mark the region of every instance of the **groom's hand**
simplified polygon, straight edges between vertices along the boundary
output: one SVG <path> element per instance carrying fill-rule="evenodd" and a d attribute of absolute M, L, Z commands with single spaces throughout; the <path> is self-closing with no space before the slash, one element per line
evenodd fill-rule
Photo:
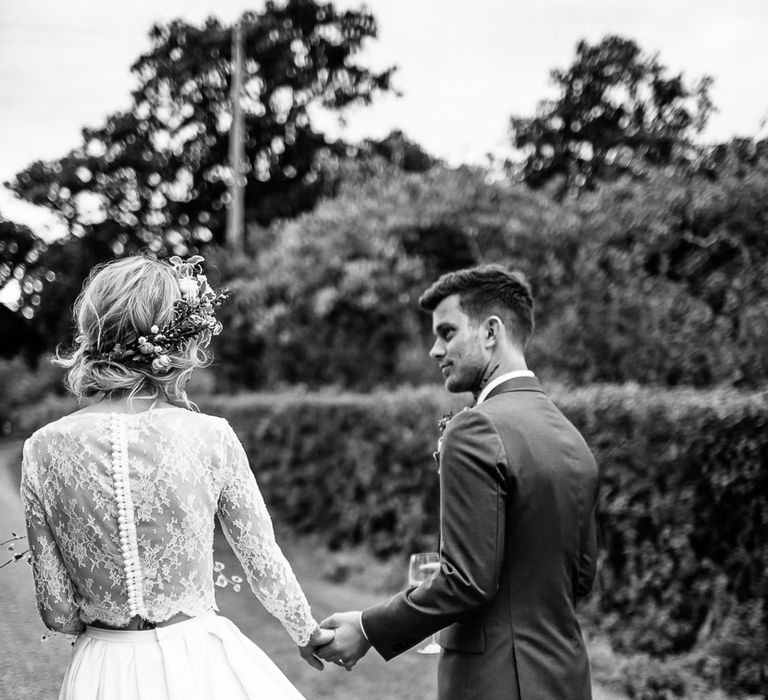
<path fill-rule="evenodd" d="M 300 656 L 313 667 L 321 671 L 324 669 L 324 665 L 318 657 L 316 653 L 317 648 L 321 646 L 326 645 L 333 640 L 335 635 L 333 630 L 321 629 L 318 627 L 312 634 L 309 641 L 306 645 L 299 647 Z"/>
<path fill-rule="evenodd" d="M 336 634 L 332 642 L 316 649 L 316 655 L 324 660 L 343 665 L 348 672 L 367 652 L 372 646 L 363 633 L 361 622 L 361 611 L 334 614 L 320 623 L 321 628 L 333 630 Z"/>

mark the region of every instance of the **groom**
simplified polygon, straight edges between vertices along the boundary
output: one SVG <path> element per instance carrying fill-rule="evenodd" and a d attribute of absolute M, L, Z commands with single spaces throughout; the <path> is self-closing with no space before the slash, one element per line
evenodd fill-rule
<path fill-rule="evenodd" d="M 319 657 L 351 668 L 372 646 L 388 661 L 440 629 L 442 650 L 438 670 L 438 700 L 587 700 L 591 698 L 589 663 L 575 611 L 576 600 L 590 592 L 596 569 L 595 511 L 598 475 L 595 461 L 581 435 L 548 398 L 525 362 L 524 351 L 533 329 L 533 301 L 528 284 L 499 265 L 487 265 L 445 274 L 422 295 L 418 304 L 432 314 L 435 342 L 429 354 L 438 362 L 448 392 L 473 392 L 477 403 L 448 422 L 439 450 L 441 569 L 425 582 L 361 612 L 336 613 L 322 624 L 336 631 L 335 641 L 315 651 Z"/>

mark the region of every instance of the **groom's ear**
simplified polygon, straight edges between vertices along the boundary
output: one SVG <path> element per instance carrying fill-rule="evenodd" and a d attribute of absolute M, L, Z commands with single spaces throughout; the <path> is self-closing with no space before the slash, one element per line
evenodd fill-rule
<path fill-rule="evenodd" d="M 499 317 L 494 315 L 487 318 L 484 324 L 485 340 L 485 344 L 487 347 L 495 345 L 498 341 L 500 336 L 504 331 L 503 323 Z"/>

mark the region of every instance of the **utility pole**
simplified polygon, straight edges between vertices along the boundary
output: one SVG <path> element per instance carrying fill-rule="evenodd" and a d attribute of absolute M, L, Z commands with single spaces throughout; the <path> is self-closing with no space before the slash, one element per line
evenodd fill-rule
<path fill-rule="evenodd" d="M 241 101 L 243 64 L 242 19 L 239 19 L 234 27 L 232 42 L 232 76 L 230 96 L 232 115 L 229 144 L 229 161 L 231 177 L 230 188 L 231 199 L 227 213 L 226 242 L 227 247 L 233 250 L 242 250 L 244 246 L 244 188 L 245 184 L 244 157 L 244 128 Z"/>

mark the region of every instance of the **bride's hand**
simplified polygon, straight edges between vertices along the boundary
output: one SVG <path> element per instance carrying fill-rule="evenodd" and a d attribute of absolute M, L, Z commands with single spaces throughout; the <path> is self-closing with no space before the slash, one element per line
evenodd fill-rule
<path fill-rule="evenodd" d="M 325 629 L 318 626 L 311 635 L 308 645 L 315 647 L 324 646 L 334 640 L 336 634 L 334 629 Z"/>
<path fill-rule="evenodd" d="M 335 637 L 335 630 L 329 629 L 324 629 L 317 627 L 313 632 L 308 643 L 306 645 L 299 647 L 299 652 L 301 657 L 314 668 L 322 671 L 324 668 L 324 664 L 314 653 L 316 648 L 323 646 L 333 641 Z"/>

